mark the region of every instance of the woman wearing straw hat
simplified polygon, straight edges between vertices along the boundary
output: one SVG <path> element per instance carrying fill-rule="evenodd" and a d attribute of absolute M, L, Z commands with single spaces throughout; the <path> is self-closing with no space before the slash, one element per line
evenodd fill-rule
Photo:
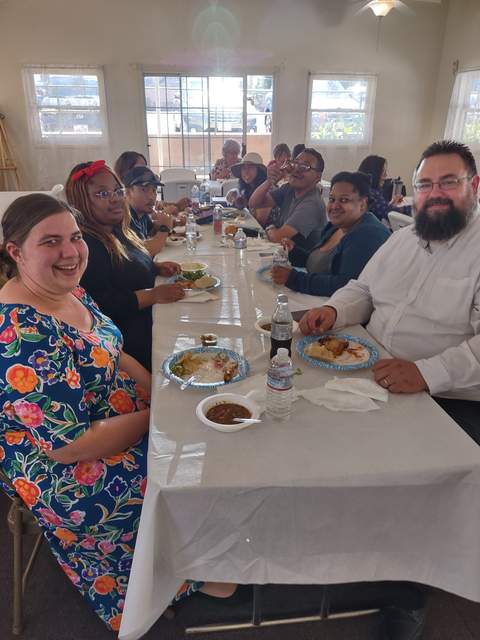
<path fill-rule="evenodd" d="M 267 170 L 259 153 L 253 152 L 248 152 L 242 159 L 242 160 L 231 167 L 231 172 L 233 176 L 239 178 L 239 185 L 237 189 L 233 189 L 229 191 L 226 197 L 229 202 L 233 202 L 234 206 L 240 209 L 247 207 L 251 195 L 259 185 L 266 181 Z"/>

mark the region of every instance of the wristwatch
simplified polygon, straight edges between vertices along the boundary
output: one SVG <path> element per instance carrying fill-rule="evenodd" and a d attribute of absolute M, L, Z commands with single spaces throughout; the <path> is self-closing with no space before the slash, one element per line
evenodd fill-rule
<path fill-rule="evenodd" d="M 171 230 L 169 226 L 165 224 L 162 224 L 158 226 L 157 231 L 170 234 L 171 232 Z"/>

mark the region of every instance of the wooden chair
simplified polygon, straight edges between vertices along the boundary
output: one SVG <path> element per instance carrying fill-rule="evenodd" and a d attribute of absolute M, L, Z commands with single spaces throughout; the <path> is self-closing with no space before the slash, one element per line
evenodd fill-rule
<path fill-rule="evenodd" d="M 14 494 L 13 498 L 7 493 L 12 502 L 7 515 L 8 527 L 13 537 L 13 611 L 12 634 L 21 635 L 23 627 L 23 598 L 29 575 L 43 539 L 43 533 L 35 517 L 18 495 L 8 478 L 0 468 L 0 481 L 7 485 Z M 36 536 L 33 549 L 29 556 L 25 569 L 23 569 L 23 535 L 32 535 Z"/>

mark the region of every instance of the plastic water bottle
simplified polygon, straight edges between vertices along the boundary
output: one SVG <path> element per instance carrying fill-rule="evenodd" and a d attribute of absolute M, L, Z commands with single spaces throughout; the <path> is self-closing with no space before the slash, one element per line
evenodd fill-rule
<path fill-rule="evenodd" d="M 206 179 L 201 183 L 200 188 L 200 204 L 206 204 L 210 203 L 210 188 L 209 183 Z"/>
<path fill-rule="evenodd" d="M 194 253 L 196 249 L 197 241 L 197 235 L 196 222 L 195 217 L 193 213 L 189 213 L 187 217 L 185 230 L 186 234 L 186 244 L 188 253 Z"/>
<path fill-rule="evenodd" d="M 286 348 L 279 348 L 277 353 L 271 360 L 267 375 L 266 404 L 266 410 L 268 415 L 275 420 L 282 422 L 290 420 L 291 416 L 293 381 L 293 365 Z"/>
<path fill-rule="evenodd" d="M 214 209 L 213 216 L 213 230 L 215 235 L 221 235 L 222 233 L 222 208 L 218 205 L 216 205 Z"/>
<path fill-rule="evenodd" d="M 270 359 L 275 356 L 280 348 L 285 348 L 290 356 L 293 330 L 293 319 L 288 304 L 288 296 L 280 293 L 277 297 L 276 307 L 272 316 L 271 329 L 271 344 Z"/>
<path fill-rule="evenodd" d="M 199 198 L 200 192 L 199 188 L 197 184 L 194 184 L 191 190 L 191 196 L 192 204 L 193 206 L 198 208 L 199 202 Z"/>
<path fill-rule="evenodd" d="M 247 237 L 245 233 L 242 228 L 239 228 L 236 233 L 234 237 L 234 247 L 237 249 L 245 249 L 247 246 Z"/>

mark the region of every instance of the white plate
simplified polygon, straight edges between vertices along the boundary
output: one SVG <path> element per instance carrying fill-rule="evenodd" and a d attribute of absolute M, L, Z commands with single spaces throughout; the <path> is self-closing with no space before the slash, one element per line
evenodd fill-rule
<path fill-rule="evenodd" d="M 196 413 L 197 417 L 206 425 L 218 431 L 227 433 L 231 432 L 235 432 L 258 423 L 252 422 L 247 422 L 237 423 L 229 425 L 225 425 L 210 421 L 205 415 L 211 407 L 224 403 L 231 403 L 240 404 L 248 409 L 251 413 L 254 420 L 260 418 L 260 409 L 256 402 L 246 396 L 230 393 L 216 394 L 203 399 L 197 406 Z"/>

